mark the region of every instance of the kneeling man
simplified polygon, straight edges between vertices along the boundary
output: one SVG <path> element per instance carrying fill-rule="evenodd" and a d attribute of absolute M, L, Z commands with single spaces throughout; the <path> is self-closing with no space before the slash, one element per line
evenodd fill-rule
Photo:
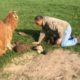
<path fill-rule="evenodd" d="M 57 45 L 62 47 L 73 46 L 77 44 L 80 44 L 80 38 L 75 38 L 71 37 L 72 29 L 69 23 L 66 21 L 51 17 L 45 16 L 46 17 L 40 16 L 36 16 L 35 19 L 35 23 L 42 28 L 42 32 L 41 30 L 38 42 L 33 42 L 33 44 L 37 44 L 36 45 L 41 43 L 42 41 L 45 37 L 47 32 L 52 33 L 50 34 L 54 34 L 54 32 L 58 32 L 59 36 L 59 37 L 56 43 Z"/>

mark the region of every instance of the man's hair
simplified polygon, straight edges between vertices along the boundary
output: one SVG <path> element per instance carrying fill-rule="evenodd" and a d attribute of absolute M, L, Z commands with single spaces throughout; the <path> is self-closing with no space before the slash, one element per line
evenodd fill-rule
<path fill-rule="evenodd" d="M 37 16 L 33 19 L 36 21 L 40 21 L 38 20 L 43 19 L 43 16 Z"/>

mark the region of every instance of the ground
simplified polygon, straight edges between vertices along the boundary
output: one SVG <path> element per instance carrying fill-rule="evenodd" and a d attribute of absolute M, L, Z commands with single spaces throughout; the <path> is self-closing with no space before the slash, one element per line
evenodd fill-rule
<path fill-rule="evenodd" d="M 80 22 L 80 0 L 51 0 L 21 0 L 23 1 L 19 0 L 7 0 L 9 1 L 5 0 L 0 0 L 0 18 L 1 20 L 6 16 L 9 11 L 14 10 L 16 11 L 19 17 L 19 23 L 18 23 L 16 31 L 15 30 L 12 42 L 13 43 L 17 41 L 20 41 L 24 43 L 30 44 L 34 41 L 38 39 L 39 34 L 40 30 L 40 28 L 35 25 L 34 22 L 34 18 L 36 15 L 51 16 L 66 20 L 70 23 L 73 29 L 73 32 L 74 36 L 79 36 L 80 34 L 80 28 L 79 30 Z M 34 66 L 37 66 L 38 64 L 38 62 L 34 63 L 36 62 L 34 61 L 30 64 L 30 60 L 29 60 L 25 62 L 25 60 L 21 56 L 25 56 L 24 55 L 24 54 L 15 53 L 14 51 L 8 51 L 4 56 L 0 57 L 0 66 L 1 70 L 2 70 L 4 70 L 4 71 L 2 71 L 4 73 L 2 75 L 0 72 L 1 76 L 7 76 L 11 74 L 10 73 L 8 74 L 9 73 L 4 74 L 5 72 L 4 68 L 9 64 L 9 66 L 14 66 L 16 65 L 12 65 L 12 59 L 17 58 L 22 65 L 22 63 L 24 64 L 20 69 L 24 66 L 29 64 L 28 68 L 32 64 Z M 42 44 L 45 50 L 47 51 L 54 50 L 54 52 L 57 47 L 61 53 L 61 51 L 57 46 L 48 44 L 45 42 L 42 43 Z M 72 54 L 73 51 L 76 55 L 79 54 L 80 54 L 80 45 L 75 46 L 66 48 L 63 49 L 66 50 L 70 50 Z M 29 57 L 33 56 L 37 58 L 38 57 L 42 56 L 43 58 L 43 55 L 37 54 L 38 53 L 31 51 L 33 50 L 29 50 L 29 52 L 25 54 L 25 55 L 29 55 L 27 56 Z M 21 36 L 17 34 L 19 31 L 23 31 L 27 33 L 27 36 L 25 37 Z M 43 64 L 46 63 L 51 56 L 48 54 L 45 61 L 43 59 Z M 25 79 L 14 79 L 17 80 L 27 80 Z M 19 60 L 19 56 L 20 57 L 23 59 L 21 60 Z M 0 79 L 1 80 L 5 80 L 6 77 L 3 78 L 5 79 Z M 54 57 L 54 56 L 57 54 L 53 55 L 53 59 Z M 15 76 L 15 74 L 13 75 L 12 73 L 12 76 Z M 45 64 L 48 65 L 49 65 L 49 63 Z M 35 73 L 37 74 L 40 72 Z M 53 74 L 55 73 L 50 72 Z M 52 65 L 51 62 L 50 65 Z M 35 67 L 31 68 L 33 69 Z M 37 80 L 39 80 L 38 77 Z M 15 59 L 14 61 L 16 62 Z M 40 65 L 43 66 L 45 65 Z M 55 51 L 54 53 L 56 53 Z M 63 53 L 62 55 L 64 55 Z M 23 60 L 23 62 L 21 61 Z M 29 78 L 28 80 L 30 80 Z"/>
<path fill-rule="evenodd" d="M 55 49 L 53 52 L 53 50 L 48 52 L 47 55 L 39 55 L 39 56 L 34 53 L 36 52 L 31 53 L 36 55 L 30 55 L 26 54 L 26 53 L 21 56 L 20 57 L 11 59 L 11 63 L 8 63 L 2 70 L 0 74 L 0 79 L 3 80 L 80 80 L 80 55 L 74 52 L 66 51 L 68 50 L 59 49 Z"/>

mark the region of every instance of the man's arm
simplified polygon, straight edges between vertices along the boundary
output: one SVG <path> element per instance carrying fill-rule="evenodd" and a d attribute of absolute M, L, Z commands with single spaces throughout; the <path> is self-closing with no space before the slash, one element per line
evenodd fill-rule
<path fill-rule="evenodd" d="M 41 32 L 39 38 L 38 43 L 39 41 L 39 45 L 45 37 L 45 33 L 43 32 Z"/>
<path fill-rule="evenodd" d="M 61 45 L 64 33 L 62 32 L 58 34 L 60 35 L 60 37 L 57 41 L 57 45 L 60 46 Z"/>
<path fill-rule="evenodd" d="M 37 42 L 33 42 L 33 44 L 37 45 L 40 44 L 45 37 L 45 33 L 43 32 L 41 32 L 39 38 Z"/>
<path fill-rule="evenodd" d="M 60 46 L 61 46 L 62 39 L 60 37 L 57 41 L 57 45 Z"/>

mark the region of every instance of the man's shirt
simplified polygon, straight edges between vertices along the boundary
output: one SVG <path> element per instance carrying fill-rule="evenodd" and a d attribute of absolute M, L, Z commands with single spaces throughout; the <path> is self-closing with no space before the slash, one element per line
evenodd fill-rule
<path fill-rule="evenodd" d="M 58 32 L 59 35 L 62 40 L 64 32 L 66 29 L 70 24 L 66 21 L 55 18 L 51 17 L 47 17 L 47 16 L 43 18 L 43 21 L 42 30 L 40 34 L 39 41 L 43 36 L 46 37 L 44 36 L 48 31 L 48 33 L 53 34 L 55 33 L 53 32 Z"/>

